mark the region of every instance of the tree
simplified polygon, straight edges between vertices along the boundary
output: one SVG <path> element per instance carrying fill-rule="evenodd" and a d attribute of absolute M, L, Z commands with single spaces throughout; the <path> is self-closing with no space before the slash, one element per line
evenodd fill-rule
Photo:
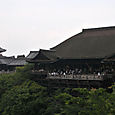
<path fill-rule="evenodd" d="M 43 113 L 47 107 L 47 95 L 46 88 L 45 88 L 41 86 L 40 86 L 34 82 L 30 81 L 25 81 L 22 85 L 18 86 L 16 86 L 7 91 L 2 95 L 1 100 L 0 107 L 0 111 L 1 115 L 34 115 Z"/>

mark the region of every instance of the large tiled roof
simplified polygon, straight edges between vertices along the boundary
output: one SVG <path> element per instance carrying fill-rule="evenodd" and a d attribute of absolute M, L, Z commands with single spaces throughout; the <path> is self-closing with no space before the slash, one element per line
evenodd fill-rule
<path fill-rule="evenodd" d="M 56 50 L 56 54 L 62 58 L 67 59 L 79 59 L 100 58 L 104 58 L 115 53 L 115 27 L 105 27 L 101 28 L 85 29 L 84 28 L 82 32 L 68 39 L 56 46 L 50 49 L 52 50 Z"/>

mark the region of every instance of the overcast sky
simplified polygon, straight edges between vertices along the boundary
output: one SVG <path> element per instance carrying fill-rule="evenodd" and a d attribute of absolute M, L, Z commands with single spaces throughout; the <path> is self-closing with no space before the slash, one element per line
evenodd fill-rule
<path fill-rule="evenodd" d="M 27 55 L 30 51 L 31 50 L 48 49 L 54 46 L 72 36 L 82 31 L 82 29 L 89 28 L 103 27 L 110 26 L 115 26 L 115 0 L 0 0 L 0 47 L 7 49 L 7 50 L 3 55 L 11 56 L 14 55 L 19 55 L 23 54 Z"/>

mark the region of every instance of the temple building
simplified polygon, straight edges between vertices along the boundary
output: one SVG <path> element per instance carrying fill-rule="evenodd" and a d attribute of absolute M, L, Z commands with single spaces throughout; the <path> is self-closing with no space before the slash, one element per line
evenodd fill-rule
<path fill-rule="evenodd" d="M 115 74 L 115 28 L 114 26 L 112 27 L 93 28 L 89 29 L 83 29 L 82 32 L 77 34 L 73 36 L 61 43 L 54 47 L 49 50 L 45 50 L 41 49 L 38 51 L 31 51 L 30 53 L 27 57 L 27 61 L 30 63 L 34 63 L 34 69 L 35 71 L 39 71 L 43 70 L 48 72 L 50 77 L 55 76 L 63 76 L 70 77 L 72 76 L 74 78 L 78 76 L 76 75 L 84 75 L 86 80 L 86 75 L 97 75 L 95 78 L 100 76 L 104 78 L 111 74 L 112 78 Z"/>
<path fill-rule="evenodd" d="M 27 62 L 26 61 L 26 57 L 23 55 L 17 56 L 17 58 L 16 58 L 13 56 L 9 57 L 1 55 L 3 54 L 1 53 L 6 51 L 7 50 L 0 48 L 0 73 L 7 73 L 14 72 L 16 68 L 16 67 L 20 67 L 25 65 Z"/>
<path fill-rule="evenodd" d="M 58 45 L 54 47 L 49 50 L 46 50 L 40 49 L 40 51 L 31 51 L 29 55 L 27 57 L 29 62 L 36 63 L 41 64 L 39 63 L 44 63 L 53 64 L 59 67 L 64 66 L 76 67 L 76 66 L 90 68 L 88 67 L 92 66 L 95 68 L 101 67 L 106 62 L 111 62 L 111 64 L 114 64 L 115 62 L 115 27 L 104 27 L 102 28 L 85 29 L 84 28 L 82 32 L 66 40 Z"/>

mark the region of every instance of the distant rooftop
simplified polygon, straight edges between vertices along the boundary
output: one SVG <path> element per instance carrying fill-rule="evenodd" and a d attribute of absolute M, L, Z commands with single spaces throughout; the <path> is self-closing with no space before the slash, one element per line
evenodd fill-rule
<path fill-rule="evenodd" d="M 7 51 L 6 50 L 0 47 L 0 53 L 3 52 Z"/>

